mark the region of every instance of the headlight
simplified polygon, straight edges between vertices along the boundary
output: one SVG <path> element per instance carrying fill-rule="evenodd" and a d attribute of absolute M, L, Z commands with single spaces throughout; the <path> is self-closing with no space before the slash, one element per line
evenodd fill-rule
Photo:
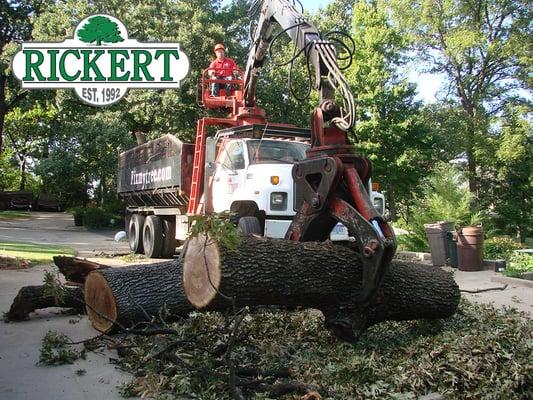
<path fill-rule="evenodd" d="M 270 198 L 270 209 L 272 210 L 279 211 L 283 211 L 287 209 L 287 193 L 283 192 L 272 192 Z"/>

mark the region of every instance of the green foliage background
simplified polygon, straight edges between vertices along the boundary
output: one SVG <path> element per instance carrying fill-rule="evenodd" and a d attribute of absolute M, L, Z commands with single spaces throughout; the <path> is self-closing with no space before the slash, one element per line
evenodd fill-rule
<path fill-rule="evenodd" d="M 158 0 L 139 1 L 97 0 L 89 2 L 80 0 L 25 0 L 17 2 L 3 2 L 0 12 L 10 29 L 0 29 L 0 136 L 4 140 L 0 157 L 0 189 L 13 190 L 27 187 L 55 194 L 67 207 L 94 202 L 101 206 L 115 199 L 115 172 L 118 152 L 134 146 L 134 133 L 140 131 L 153 138 L 170 132 L 185 141 L 193 141 L 197 119 L 210 113 L 196 105 L 196 84 L 201 71 L 213 57 L 212 50 L 215 43 L 224 42 L 229 54 L 244 68 L 250 43 L 248 32 L 250 1 L 197 0 L 186 1 Z M 453 0 L 437 3 L 427 0 L 333 0 L 326 7 L 305 15 L 324 33 L 335 30 L 350 34 L 355 42 L 354 61 L 345 73 L 355 95 L 358 108 L 356 128 L 349 134 L 359 151 L 373 161 L 373 179 L 380 182 L 386 196 L 391 219 L 406 224 L 420 209 L 420 196 L 427 193 L 427 179 L 441 162 L 459 161 L 460 171 L 466 179 L 470 213 L 480 210 L 491 217 L 491 232 L 514 235 L 524 242 L 533 227 L 531 92 L 532 44 L 530 38 L 531 4 L 524 0 Z M 94 13 L 109 13 L 123 21 L 131 37 L 144 41 L 178 41 L 191 59 L 191 71 L 180 90 L 133 90 L 119 103 L 103 109 L 83 105 L 72 91 L 23 91 L 11 73 L 10 60 L 24 40 L 59 41 L 72 36 L 75 24 Z M 310 112 L 318 103 L 317 92 L 301 102 L 289 94 L 287 67 L 276 67 L 274 62 L 290 59 L 294 45 L 282 36 L 272 49 L 274 60 L 267 59 L 260 75 L 257 100 L 272 121 L 308 126 Z M 442 74 L 445 86 L 433 104 L 423 104 L 417 99 L 418 85 L 407 78 L 411 69 Z M 294 64 L 292 86 L 298 94 L 305 93 L 308 83 L 303 57 Z"/>

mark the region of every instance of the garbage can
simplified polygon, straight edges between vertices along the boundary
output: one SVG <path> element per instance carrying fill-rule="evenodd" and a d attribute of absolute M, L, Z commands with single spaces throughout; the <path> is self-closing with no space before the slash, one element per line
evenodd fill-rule
<path fill-rule="evenodd" d="M 447 232 L 453 229 L 453 222 L 448 222 L 440 221 L 440 222 L 424 225 L 428 239 L 431 255 L 433 265 L 438 266 L 445 265 L 449 255 L 448 245 L 446 237 Z"/>
<path fill-rule="evenodd" d="M 469 226 L 458 228 L 457 233 L 458 268 L 462 271 L 479 271 L 483 269 L 483 228 L 478 224 L 477 226 Z"/>
<path fill-rule="evenodd" d="M 456 239 L 454 236 L 454 231 L 447 231 L 446 234 L 447 243 L 448 247 L 449 259 L 450 264 L 453 268 L 457 268 L 458 266 L 458 259 L 457 250 Z"/>

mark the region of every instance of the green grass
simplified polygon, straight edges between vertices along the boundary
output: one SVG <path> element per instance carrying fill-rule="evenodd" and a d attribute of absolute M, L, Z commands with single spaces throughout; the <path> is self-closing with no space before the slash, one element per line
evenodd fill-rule
<path fill-rule="evenodd" d="M 20 242 L 6 242 L 0 241 L 0 254 L 4 254 L 23 259 L 26 259 L 33 263 L 46 263 L 51 262 L 53 256 L 61 255 L 72 256 L 76 255 L 76 251 L 72 248 L 64 246 L 60 246 Z"/>
<path fill-rule="evenodd" d="M 30 218 L 32 214 L 28 211 L 21 211 L 8 210 L 4 211 L 0 211 L 0 220 L 3 219 L 11 219 Z"/>

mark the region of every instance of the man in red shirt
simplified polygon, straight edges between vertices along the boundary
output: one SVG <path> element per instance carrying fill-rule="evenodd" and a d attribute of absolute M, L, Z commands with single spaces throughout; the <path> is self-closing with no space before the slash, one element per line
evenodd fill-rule
<path fill-rule="evenodd" d="M 216 55 L 216 59 L 212 61 L 209 67 L 209 75 L 211 79 L 220 79 L 231 80 L 236 71 L 237 65 L 234 60 L 230 58 L 225 56 L 225 48 L 223 44 L 218 44 L 214 47 L 214 51 Z M 212 83 L 211 88 L 211 92 L 212 96 L 219 96 L 220 86 L 223 84 L 216 83 Z M 230 96 L 231 92 L 231 84 L 225 84 L 226 97 Z"/>

